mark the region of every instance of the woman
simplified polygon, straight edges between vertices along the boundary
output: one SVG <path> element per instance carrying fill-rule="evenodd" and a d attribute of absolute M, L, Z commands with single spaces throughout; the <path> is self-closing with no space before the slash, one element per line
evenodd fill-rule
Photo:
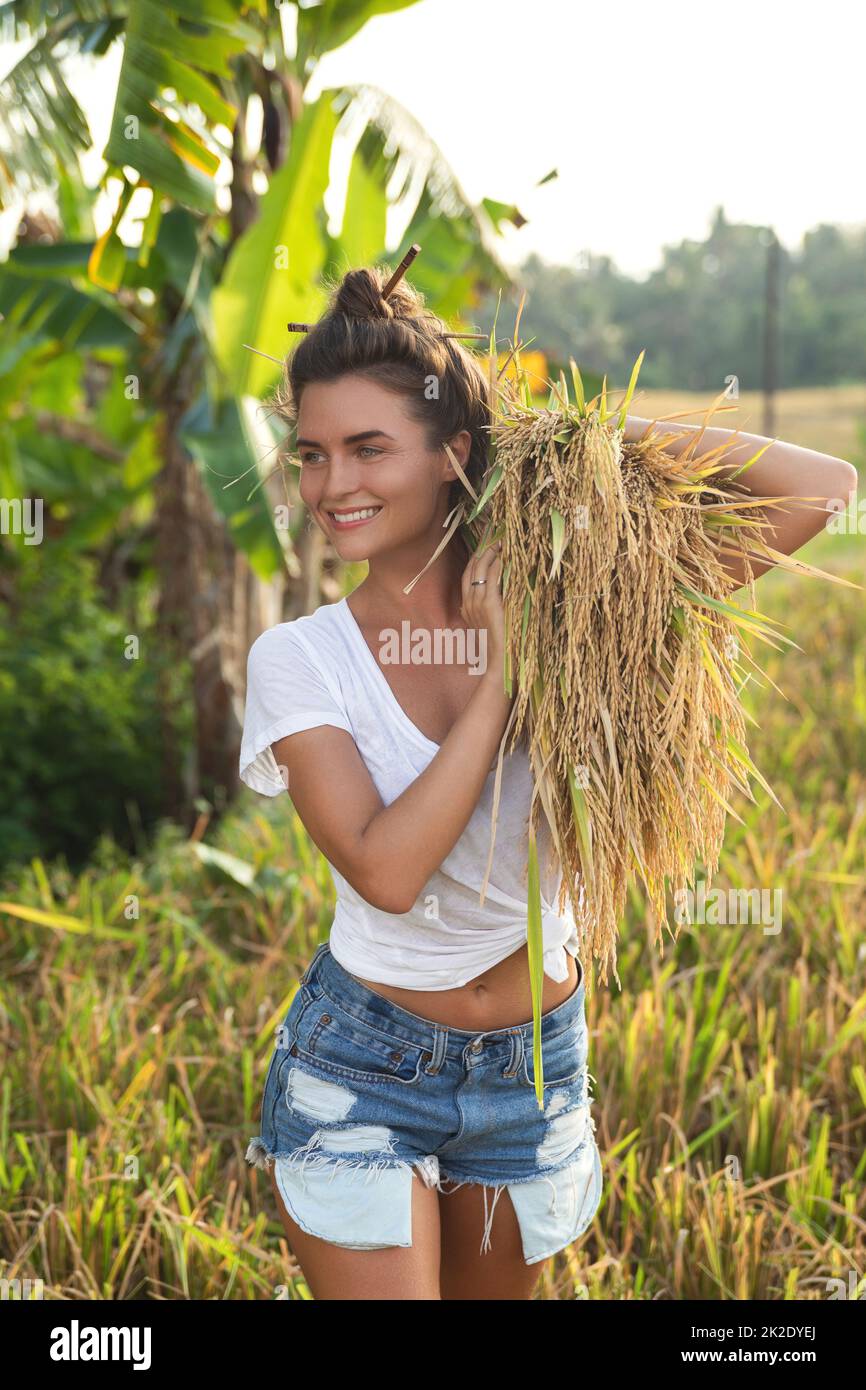
<path fill-rule="evenodd" d="M 316 1299 L 530 1299 L 542 1262 L 583 1234 L 602 1199 L 602 1170 L 592 1117 L 584 981 L 574 918 L 553 911 L 560 879 L 543 816 L 538 831 L 544 910 L 543 1111 L 535 1099 L 526 929 L 526 822 L 532 786 L 525 746 L 505 757 L 493 860 L 483 907 L 478 901 L 487 866 L 496 759 L 511 708 L 502 680 L 504 630 L 497 549 L 471 554 L 458 532 L 406 596 L 403 588 L 424 568 L 463 489 L 451 457 L 476 486 L 484 469 L 491 411 L 487 383 L 477 363 L 404 282 L 383 299 L 384 275 L 377 268 L 348 273 L 324 316 L 293 352 L 278 405 L 297 429 L 301 498 L 344 562 L 368 560 L 369 574 L 348 598 L 261 634 L 250 651 L 241 777 L 265 796 L 287 790 L 309 834 L 331 864 L 338 900 L 329 940 L 316 951 L 283 1024 L 265 1085 L 260 1134 L 251 1140 L 246 1159 L 269 1171 L 283 1226 Z M 772 544 L 792 550 L 822 527 L 823 513 L 781 520 Z M 817 492 L 817 464 L 851 466 L 810 453 L 811 466 L 777 491 Z M 821 472 L 829 497 L 852 483 L 843 470 Z M 629 419 L 632 437 L 646 423 Z"/>

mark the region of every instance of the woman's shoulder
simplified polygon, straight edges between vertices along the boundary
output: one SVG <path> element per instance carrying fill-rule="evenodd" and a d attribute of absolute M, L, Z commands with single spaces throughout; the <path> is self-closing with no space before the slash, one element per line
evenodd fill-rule
<path fill-rule="evenodd" d="M 332 725 L 352 733 L 351 722 L 339 680 L 339 651 L 334 649 L 333 615 L 321 610 L 267 628 L 254 640 L 248 655 L 244 721 L 239 775 L 252 789 L 273 796 L 283 788 L 271 746 L 285 736 L 323 725 Z"/>
<path fill-rule="evenodd" d="M 266 629 L 253 641 L 248 653 L 248 669 L 250 673 L 275 669 L 285 671 L 302 668 L 325 675 L 339 669 L 344 660 L 345 634 L 337 604 L 325 603 L 311 613 L 288 621 L 277 623 Z"/>

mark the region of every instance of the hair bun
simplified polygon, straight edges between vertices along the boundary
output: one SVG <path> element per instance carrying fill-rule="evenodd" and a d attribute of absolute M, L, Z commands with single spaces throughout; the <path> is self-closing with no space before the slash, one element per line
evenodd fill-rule
<path fill-rule="evenodd" d="M 340 284 L 333 303 L 333 310 L 352 318 L 375 318 L 388 319 L 416 317 L 421 312 L 422 304 L 419 294 L 401 279 L 386 300 L 382 296 L 382 291 L 390 277 L 390 272 L 386 269 L 362 267 L 347 272 Z"/>

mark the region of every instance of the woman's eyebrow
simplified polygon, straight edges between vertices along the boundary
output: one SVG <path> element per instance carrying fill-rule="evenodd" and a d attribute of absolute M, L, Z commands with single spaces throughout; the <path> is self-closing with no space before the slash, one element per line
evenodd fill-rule
<path fill-rule="evenodd" d="M 347 445 L 367 439 L 380 436 L 393 440 L 394 437 L 389 434 L 385 431 L 380 429 L 372 429 L 345 437 L 343 443 Z M 296 442 L 297 447 L 309 446 L 322 447 L 319 441 L 307 438 L 298 438 Z"/>

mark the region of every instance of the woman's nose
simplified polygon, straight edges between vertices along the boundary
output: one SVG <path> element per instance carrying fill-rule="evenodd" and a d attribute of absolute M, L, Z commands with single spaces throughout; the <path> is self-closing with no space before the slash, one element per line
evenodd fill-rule
<path fill-rule="evenodd" d="M 326 488 L 329 494 L 336 494 L 349 493 L 357 490 L 361 476 L 359 463 L 350 456 L 344 457 L 334 454 L 325 470 L 326 476 Z"/>

